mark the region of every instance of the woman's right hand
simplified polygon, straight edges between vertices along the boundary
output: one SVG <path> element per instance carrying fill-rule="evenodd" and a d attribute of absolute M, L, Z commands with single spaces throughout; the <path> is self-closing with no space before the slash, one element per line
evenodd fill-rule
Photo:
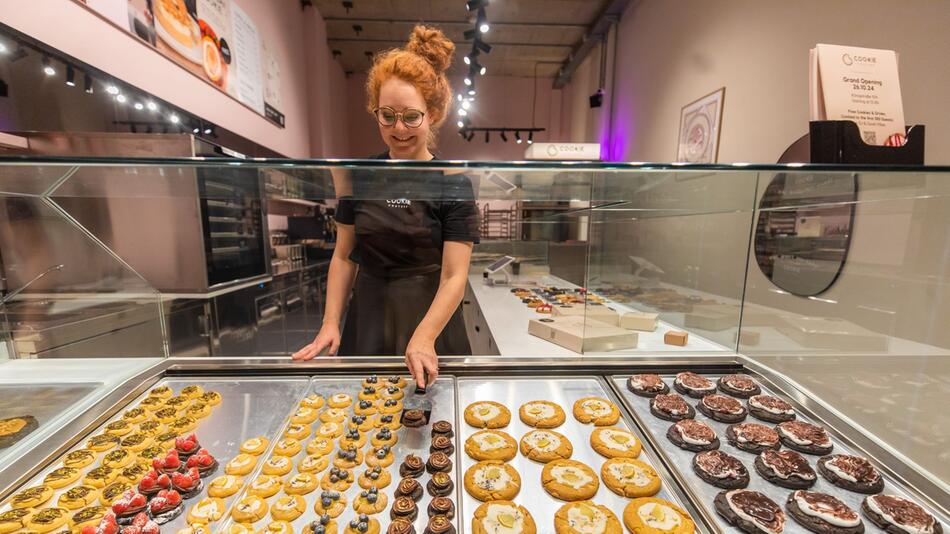
<path fill-rule="evenodd" d="M 335 356 L 340 346 L 341 335 L 338 325 L 331 323 L 325 323 L 313 341 L 296 352 L 292 356 L 292 360 L 305 361 L 321 355 L 324 350 L 328 349 L 326 356 Z"/>

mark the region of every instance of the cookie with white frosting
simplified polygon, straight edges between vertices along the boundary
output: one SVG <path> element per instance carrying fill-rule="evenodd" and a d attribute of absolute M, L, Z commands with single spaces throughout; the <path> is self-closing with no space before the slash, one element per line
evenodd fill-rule
<path fill-rule="evenodd" d="M 722 376 L 717 382 L 719 390 L 735 397 L 744 398 L 748 398 L 761 393 L 761 389 L 751 376 L 744 374 L 731 374 Z"/>
<path fill-rule="evenodd" d="M 492 401 L 479 401 L 469 405 L 464 411 L 464 418 L 467 424 L 476 428 L 501 428 L 506 426 L 510 423 L 511 414 L 507 407 L 499 403 Z"/>
<path fill-rule="evenodd" d="M 597 474 L 587 465 L 573 460 L 565 459 L 559 459 L 547 463 L 542 470 L 541 477 L 542 488 L 555 498 L 567 501 L 574 501 L 590 499 L 596 494 L 600 484 Z"/>
<path fill-rule="evenodd" d="M 554 525 L 556 534 L 622 534 L 622 527 L 616 515 L 605 506 L 596 504 L 591 501 L 578 501 L 565 504 L 555 512 Z"/>
<path fill-rule="evenodd" d="M 564 411 L 559 405 L 549 401 L 538 400 L 528 402 L 522 405 L 519 410 L 519 416 L 522 422 L 529 426 L 537 428 L 554 428 L 563 424 L 566 418 Z"/>
<path fill-rule="evenodd" d="M 600 475 L 605 485 L 613 492 L 624 497 L 632 498 L 652 496 L 659 492 L 661 484 L 659 476 L 650 465 L 638 460 L 629 458 L 614 458 L 607 461 L 602 465 Z"/>
<path fill-rule="evenodd" d="M 637 396 L 652 398 L 659 394 L 664 394 L 669 393 L 670 389 L 668 385 L 664 382 L 660 376 L 656 374 L 634 374 L 629 377 L 627 381 L 627 388 Z"/>
<path fill-rule="evenodd" d="M 797 490 L 789 494 L 786 503 L 788 514 L 793 520 L 807 529 L 818 534 L 862 534 L 865 530 L 864 525 L 857 513 L 838 498 L 824 493 Z"/>
<path fill-rule="evenodd" d="M 567 437 L 559 433 L 552 430 L 542 429 L 527 432 L 522 438 L 520 444 L 521 453 L 528 458 L 535 461 L 545 463 L 557 460 L 570 458 L 573 453 L 573 446 Z"/>
<path fill-rule="evenodd" d="M 710 380 L 695 373 L 689 371 L 678 373 L 674 379 L 673 386 L 677 391 L 685 395 L 696 398 L 701 398 L 706 395 L 716 392 L 716 385 Z"/>
<path fill-rule="evenodd" d="M 764 494 L 751 490 L 739 489 L 720 492 L 713 501 L 717 513 L 730 524 L 749 534 L 781 534 L 784 529 L 786 520 L 785 513 L 777 504 Z"/>
<path fill-rule="evenodd" d="M 600 427 L 595 429 L 590 436 L 590 444 L 593 450 L 599 454 L 607 458 L 615 458 L 619 457 L 634 458 L 638 457 L 642 449 L 642 445 L 638 439 L 629 431 L 615 427 Z"/>
<path fill-rule="evenodd" d="M 745 419 L 747 415 L 745 407 L 736 399 L 725 395 L 715 394 L 711 394 L 704 397 L 697 403 L 696 407 L 698 411 L 716 421 L 727 423 L 736 423 Z"/>
<path fill-rule="evenodd" d="M 478 461 L 489 460 L 495 460 L 508 461 L 512 459 L 517 455 L 518 445 L 514 438 L 501 430 L 487 429 L 475 433 L 468 437 L 464 444 L 464 450 L 468 456 Z"/>
<path fill-rule="evenodd" d="M 880 473 L 866 457 L 838 454 L 821 457 L 817 463 L 819 473 L 832 484 L 850 491 L 868 494 L 880 493 L 884 488 L 884 480 Z"/>
<path fill-rule="evenodd" d="M 829 454 L 833 448 L 832 441 L 823 427 L 801 421 L 789 421 L 777 424 L 776 429 L 782 443 L 789 448 L 808 454 L 821 455 Z"/>
<path fill-rule="evenodd" d="M 748 487 L 750 480 L 748 471 L 739 459 L 720 450 L 713 450 L 699 453 L 694 456 L 692 462 L 692 468 L 699 478 L 712 485 L 724 489 L 736 489 Z"/>
<path fill-rule="evenodd" d="M 472 533 L 477 534 L 536 534 L 536 525 L 529 511 L 520 505 L 507 500 L 497 500 L 481 504 L 475 511 L 472 522 Z"/>
<path fill-rule="evenodd" d="M 694 452 L 699 452 L 718 449 L 720 445 L 720 441 L 714 429 L 709 425 L 703 422 L 692 419 L 685 419 L 672 424 L 667 431 L 666 436 L 673 444 L 682 449 Z"/>
<path fill-rule="evenodd" d="M 775 451 L 770 449 L 762 452 L 755 458 L 754 465 L 757 472 L 765 479 L 771 483 L 781 487 L 792 489 L 808 489 L 817 482 L 817 475 L 808 462 L 800 453 L 788 450 Z"/>
<path fill-rule="evenodd" d="M 520 492 L 521 480 L 519 473 L 511 466 L 501 461 L 490 460 L 476 463 L 467 470 L 464 475 L 464 485 L 466 490 L 471 496 L 480 501 L 511 500 Z"/>
<path fill-rule="evenodd" d="M 747 407 L 749 414 L 756 418 L 766 422 L 777 423 L 794 420 L 796 418 L 796 414 L 792 406 L 787 402 L 774 396 L 764 395 L 754 395 L 747 400 Z"/>
<path fill-rule="evenodd" d="M 861 510 L 870 521 L 890 534 L 942 534 L 943 528 L 933 515 L 916 503 L 905 498 L 894 495 L 881 494 L 866 497 L 862 503 Z"/>
<path fill-rule="evenodd" d="M 695 525 L 689 514 L 673 503 L 662 499 L 651 497 L 632 499 L 623 511 L 623 522 L 630 532 L 638 534 L 692 534 L 695 530 Z"/>

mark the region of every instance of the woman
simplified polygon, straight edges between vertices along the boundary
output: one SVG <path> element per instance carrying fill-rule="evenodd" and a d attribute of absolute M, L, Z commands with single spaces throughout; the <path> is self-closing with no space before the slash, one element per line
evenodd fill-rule
<path fill-rule="evenodd" d="M 444 176 L 437 171 L 370 170 L 354 175 L 351 184 L 337 183 L 340 202 L 335 217 L 338 227 L 337 240 L 329 270 L 326 308 L 322 328 L 313 341 L 293 355 L 294 360 L 308 360 L 326 351 L 331 355 L 405 355 L 406 364 L 418 386 L 435 380 L 438 375 L 438 354 L 471 354 L 459 306 L 465 290 L 473 244 L 478 242 L 477 212 L 470 182 L 464 175 Z M 436 158 L 431 152 L 437 128 L 445 119 L 453 96 L 445 74 L 455 48 L 440 30 L 417 25 L 405 47 L 378 55 L 367 80 L 368 109 L 378 121 L 380 136 L 389 149 L 377 158 L 431 161 Z M 353 293 L 341 339 L 340 321 L 352 288 Z"/>

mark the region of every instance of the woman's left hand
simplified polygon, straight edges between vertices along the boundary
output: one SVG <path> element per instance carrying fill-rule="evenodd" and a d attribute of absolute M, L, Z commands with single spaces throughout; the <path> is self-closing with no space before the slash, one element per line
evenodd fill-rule
<path fill-rule="evenodd" d="M 407 346 L 405 358 L 406 364 L 417 386 L 421 387 L 425 387 L 432 383 L 434 383 L 438 376 L 438 357 L 435 351 L 434 344 L 434 340 L 424 339 L 414 335 L 410 340 Z M 426 372 L 428 375 L 428 383 L 426 383 Z"/>

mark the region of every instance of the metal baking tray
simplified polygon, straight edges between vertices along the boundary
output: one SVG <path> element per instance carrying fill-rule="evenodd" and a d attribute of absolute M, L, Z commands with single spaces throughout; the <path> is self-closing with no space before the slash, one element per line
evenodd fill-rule
<path fill-rule="evenodd" d="M 533 429 L 520 420 L 518 412 L 521 405 L 532 400 L 548 400 L 561 406 L 566 416 L 565 424 L 553 429 L 567 437 L 573 446 L 572 458 L 589 466 L 599 475 L 601 466 L 607 459 L 594 451 L 589 444 L 590 435 L 595 426 L 579 423 L 572 415 L 573 404 L 577 399 L 593 396 L 605 398 L 614 402 L 618 401 L 602 381 L 596 377 L 572 377 L 543 376 L 543 377 L 506 379 L 494 377 L 458 379 L 458 408 L 460 415 L 469 404 L 488 399 L 504 404 L 511 413 L 511 422 L 507 427 L 500 429 L 512 436 L 520 444 L 521 437 Z M 532 515 L 541 533 L 553 532 L 553 518 L 556 512 L 565 502 L 554 498 L 543 489 L 540 482 L 543 465 L 528 459 L 520 453 L 508 463 L 521 475 L 522 487 L 514 502 L 524 506 Z M 662 485 L 657 497 L 676 503 L 692 514 L 691 509 L 675 490 L 673 479 L 655 459 L 641 433 L 622 416 L 615 427 L 630 430 L 645 445 L 638 459 L 650 464 L 661 475 Z M 623 510 L 630 500 L 614 493 L 602 483 L 592 501 L 607 506 L 622 521 Z M 457 450 L 461 452 L 460 478 L 476 462 L 462 451 L 466 439 L 479 430 L 468 425 L 459 417 Z M 464 527 L 467 532 L 475 510 L 481 503 L 463 490 L 461 505 Z M 704 532 L 702 523 L 697 520 L 697 529 Z"/>
<path fill-rule="evenodd" d="M 207 391 L 216 391 L 222 395 L 222 402 L 206 417 L 198 420 L 198 426 L 194 431 L 200 442 L 219 462 L 220 466 L 216 472 L 203 480 L 206 488 L 213 478 L 222 474 L 224 464 L 238 452 L 241 443 L 246 439 L 259 435 L 271 435 L 277 432 L 283 422 L 283 414 L 288 413 L 307 389 L 308 379 L 282 378 L 204 379 L 197 380 L 163 380 L 153 386 L 166 385 L 177 394 L 186 385 L 198 385 Z M 176 519 L 162 526 L 163 532 L 175 532 L 187 524 L 187 512 L 194 503 L 206 496 L 206 489 L 198 495 L 184 502 L 184 512 Z M 148 390 L 119 411 L 115 415 L 77 443 L 70 451 L 83 448 L 87 437 L 101 433 L 108 423 L 120 419 L 125 410 L 135 405 L 148 395 Z M 41 471 L 22 487 L 40 485 L 47 474 L 62 465 L 58 460 Z M 53 506 L 61 493 L 80 483 L 76 482 L 56 491 L 46 506 Z M 100 453 L 96 462 L 85 468 L 84 472 L 97 467 L 105 453 Z M 5 503 L 0 510 L 4 511 L 9 507 Z"/>
<path fill-rule="evenodd" d="M 650 434 L 652 439 L 667 461 L 692 491 L 698 506 L 704 507 L 707 517 L 716 522 L 722 531 L 740 532 L 726 522 L 715 511 L 713 501 L 716 495 L 723 490 L 705 482 L 694 473 L 691 466 L 694 453 L 681 449 L 670 442 L 665 433 L 673 423 L 653 416 L 649 408 L 650 399 L 638 396 L 629 391 L 626 386 L 627 375 L 616 375 L 611 378 L 617 390 L 621 392 L 625 403 L 642 429 Z M 729 444 L 725 434 L 728 424 L 715 421 L 696 410 L 695 419 L 709 424 L 716 432 L 721 442 L 720 450 L 738 458 L 749 472 L 750 482 L 747 489 L 758 491 L 768 496 L 784 510 L 787 497 L 793 490 L 774 485 L 760 476 L 753 464 L 757 454 L 741 450 Z M 765 378 L 756 373 L 745 371 L 753 376 L 761 388 L 763 394 L 779 397 L 791 404 L 797 412 L 797 420 L 821 425 L 827 430 L 834 446 L 831 454 L 863 454 L 846 444 L 836 429 L 822 424 L 801 404 L 777 391 Z M 817 483 L 808 490 L 830 494 L 839 498 L 860 515 L 867 531 L 881 531 L 860 512 L 861 504 L 866 495 L 842 489 L 825 480 L 817 470 L 817 461 L 820 456 L 802 453 L 817 474 Z M 886 469 L 879 469 L 885 480 L 884 493 L 900 495 L 913 500 L 929 509 L 943 525 L 947 525 L 947 517 L 937 513 L 888 475 Z M 786 523 L 784 532 L 791 534 L 804 534 L 810 532 L 793 520 L 786 511 Z M 660 375 L 675 394 L 673 384 L 674 374 Z M 765 422 L 748 415 L 744 422 L 754 422 L 773 427 L 772 423 Z M 702 374 L 715 383 L 722 376 L 718 374 Z M 691 405 L 695 406 L 700 400 L 683 395 Z M 742 404 L 747 407 L 745 399 L 739 399 Z"/>
<path fill-rule="evenodd" d="M 371 516 L 380 522 L 381 531 L 385 532 L 390 522 L 390 510 L 394 499 L 393 493 L 400 480 L 399 467 L 405 457 L 410 454 L 418 455 L 425 461 L 429 456 L 431 425 L 418 428 L 402 428 L 396 432 L 398 440 L 393 448 L 394 462 L 387 469 L 392 477 L 391 484 L 379 492 L 388 496 L 385 510 Z M 457 428 L 455 417 L 455 380 L 450 377 L 441 377 L 428 390 L 428 397 L 434 407 L 429 421 L 448 420 Z M 306 394 L 317 393 L 327 398 L 336 393 L 350 394 L 356 404 L 363 377 L 313 378 Z M 303 497 L 306 504 L 305 512 L 291 523 L 295 532 L 302 532 L 308 523 L 318 518 L 313 508 L 322 491 L 319 487 Z M 273 447 L 281 437 L 289 423 L 289 417 L 296 408 L 296 401 L 292 409 L 284 414 L 283 423 L 277 431 L 270 436 L 271 444 L 252 473 L 244 478 L 248 484 L 258 476 L 265 460 L 271 456 Z M 351 505 L 363 488 L 355 481 L 344 494 L 347 500 L 346 510 L 335 520 L 341 533 L 347 523 L 357 516 Z M 427 508 L 431 498 L 427 491 L 417 504 L 419 512 L 415 525 L 417 532 L 423 532 L 428 520 Z M 458 443 L 451 475 L 456 484 L 455 495 L 450 496 L 458 507 L 458 493 L 461 488 L 458 472 Z M 302 451 L 293 458 L 294 468 L 282 478 L 285 480 L 297 472 L 296 464 L 306 456 L 306 446 L 312 437 L 302 440 Z M 215 532 L 225 532 L 231 522 L 229 505 L 227 518 L 216 528 Z M 340 446 L 336 438 L 334 450 L 330 454 L 331 466 L 317 474 L 321 477 L 332 467 L 332 460 Z M 269 514 L 263 519 L 253 524 L 256 531 L 262 529 L 271 519 Z M 367 468 L 365 462 L 352 470 L 355 479 Z M 407 398 L 411 396 L 413 388 L 411 378 L 405 377 L 408 384 L 405 390 Z M 371 452 L 370 433 L 362 450 L 364 455 Z M 430 476 L 426 473 L 417 479 L 424 489 Z M 272 505 L 283 492 L 265 500 Z M 321 424 L 318 418 L 311 426 L 314 433 Z M 235 501 L 244 494 L 243 490 L 235 496 Z M 458 518 L 452 521 L 458 526 Z M 349 416 L 354 411 L 350 407 Z"/>

